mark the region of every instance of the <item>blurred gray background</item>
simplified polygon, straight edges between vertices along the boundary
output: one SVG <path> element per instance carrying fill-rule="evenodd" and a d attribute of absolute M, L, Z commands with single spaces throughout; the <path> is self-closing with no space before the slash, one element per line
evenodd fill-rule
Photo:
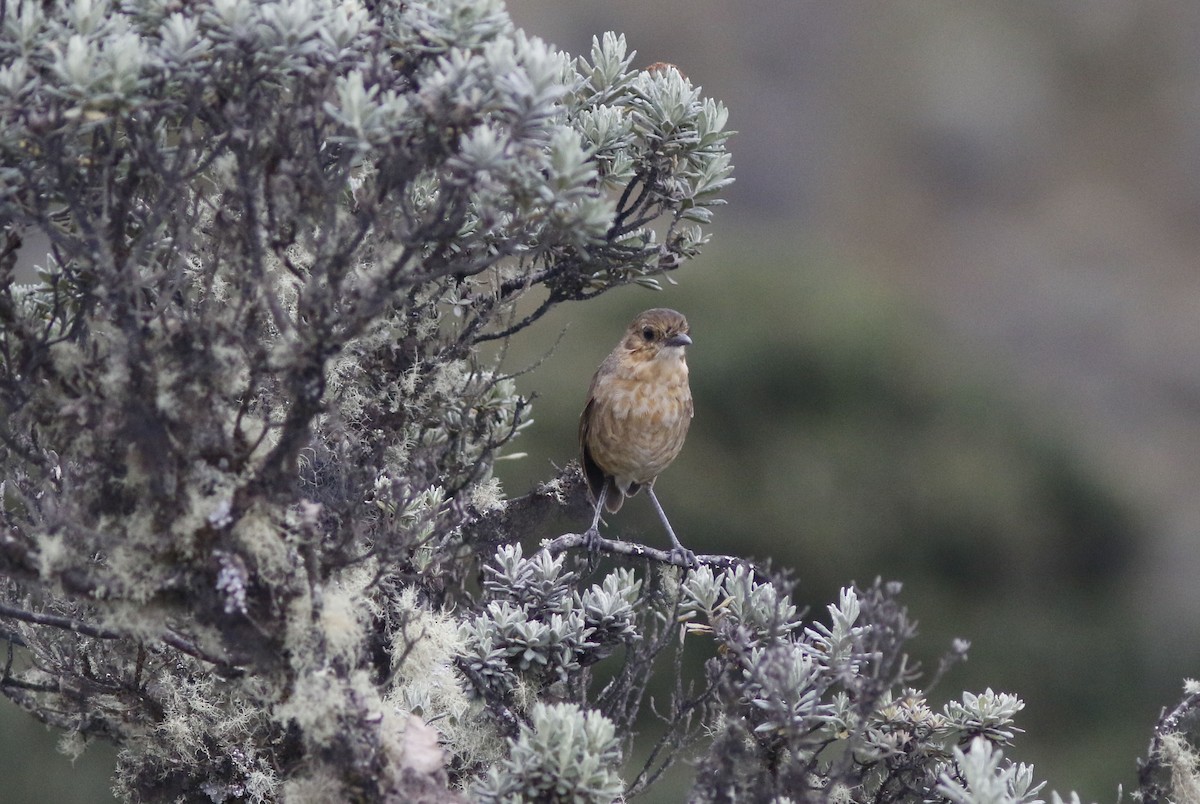
<path fill-rule="evenodd" d="M 560 310 L 511 349 L 509 367 L 522 368 L 559 346 L 518 384 L 535 399 L 535 423 L 518 445 L 529 457 L 501 465 L 506 491 L 515 496 L 574 456 L 575 421 L 591 374 L 633 314 L 649 306 L 676 306 L 691 319 L 696 420 L 684 454 L 656 486 L 679 534 L 694 549 L 767 557 L 795 570 L 798 597 L 817 612 L 850 580 L 899 579 L 922 632 L 913 650 L 929 666 L 957 635 L 972 640 L 971 657 L 932 693 L 939 705 L 963 689 L 1013 691 L 1028 701 L 1012 758 L 1036 764 L 1038 778 L 1101 803 L 1115 800 L 1117 784 L 1132 785 L 1159 709 L 1178 698 L 1182 677 L 1200 675 L 1200 601 L 1195 582 L 1200 551 L 1200 352 L 1195 345 L 1200 299 L 1200 4 L 1099 1 L 988 4 L 945 0 L 802 2 L 676 0 L 551 3 L 520 0 L 509 5 L 517 25 L 575 54 L 587 54 L 593 34 L 625 32 L 639 67 L 667 60 L 729 107 L 736 181 L 717 215 L 712 246 L 661 294 L 630 288 Z M 54 737 L 9 707 L 4 713 L 0 773 L 19 800 L 103 801 L 112 752 L 91 749 L 74 767 L 51 751 Z M 609 523 L 619 534 L 665 544 L 646 501 L 637 498 Z M 682 801 L 689 773 L 683 766 L 649 800 Z"/>

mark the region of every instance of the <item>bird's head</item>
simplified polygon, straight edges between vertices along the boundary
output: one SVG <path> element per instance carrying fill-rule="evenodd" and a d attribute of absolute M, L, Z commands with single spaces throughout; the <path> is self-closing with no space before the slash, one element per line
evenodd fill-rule
<path fill-rule="evenodd" d="M 661 356 L 683 357 L 685 347 L 693 343 L 688 334 L 689 327 L 686 318 L 678 312 L 667 308 L 655 308 L 642 313 L 635 318 L 628 328 L 623 345 L 633 355 L 646 359 L 651 359 Z"/>

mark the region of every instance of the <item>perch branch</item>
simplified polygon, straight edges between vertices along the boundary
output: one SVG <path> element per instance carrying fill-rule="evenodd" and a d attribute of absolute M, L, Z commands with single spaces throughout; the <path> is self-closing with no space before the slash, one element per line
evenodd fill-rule
<path fill-rule="evenodd" d="M 671 564 L 686 569 L 690 568 L 682 557 L 669 551 L 651 547 L 635 542 L 600 537 L 593 539 L 590 545 L 584 534 L 568 533 L 542 542 L 541 549 L 553 556 L 572 549 L 593 549 L 603 553 L 637 559 L 644 559 L 664 564 Z M 698 565 L 708 566 L 721 570 L 726 570 L 741 566 L 751 571 L 756 578 L 769 579 L 769 574 L 752 561 L 733 556 L 718 554 L 697 554 L 695 558 Z"/>

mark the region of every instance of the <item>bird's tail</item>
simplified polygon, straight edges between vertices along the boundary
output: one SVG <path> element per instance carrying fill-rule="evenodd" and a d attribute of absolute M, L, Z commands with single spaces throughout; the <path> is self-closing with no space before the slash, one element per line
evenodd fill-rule
<path fill-rule="evenodd" d="M 614 483 L 610 483 L 605 500 L 605 507 L 608 512 L 615 513 L 620 510 L 626 495 L 620 489 L 616 488 Z"/>

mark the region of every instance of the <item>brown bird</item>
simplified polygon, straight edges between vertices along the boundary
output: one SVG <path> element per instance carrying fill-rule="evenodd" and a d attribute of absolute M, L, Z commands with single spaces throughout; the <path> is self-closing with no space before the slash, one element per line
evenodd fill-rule
<path fill-rule="evenodd" d="M 602 510 L 617 512 L 626 498 L 645 488 L 672 541 L 672 552 L 689 565 L 695 562 L 694 554 L 682 547 L 653 491 L 654 480 L 679 455 L 694 412 L 684 348 L 692 343 L 685 316 L 671 309 L 659 308 L 644 311 L 633 320 L 620 343 L 602 363 L 593 377 L 579 426 L 582 468 L 595 509 L 592 524 L 584 537 L 590 541 L 599 537 L 598 526 Z"/>

